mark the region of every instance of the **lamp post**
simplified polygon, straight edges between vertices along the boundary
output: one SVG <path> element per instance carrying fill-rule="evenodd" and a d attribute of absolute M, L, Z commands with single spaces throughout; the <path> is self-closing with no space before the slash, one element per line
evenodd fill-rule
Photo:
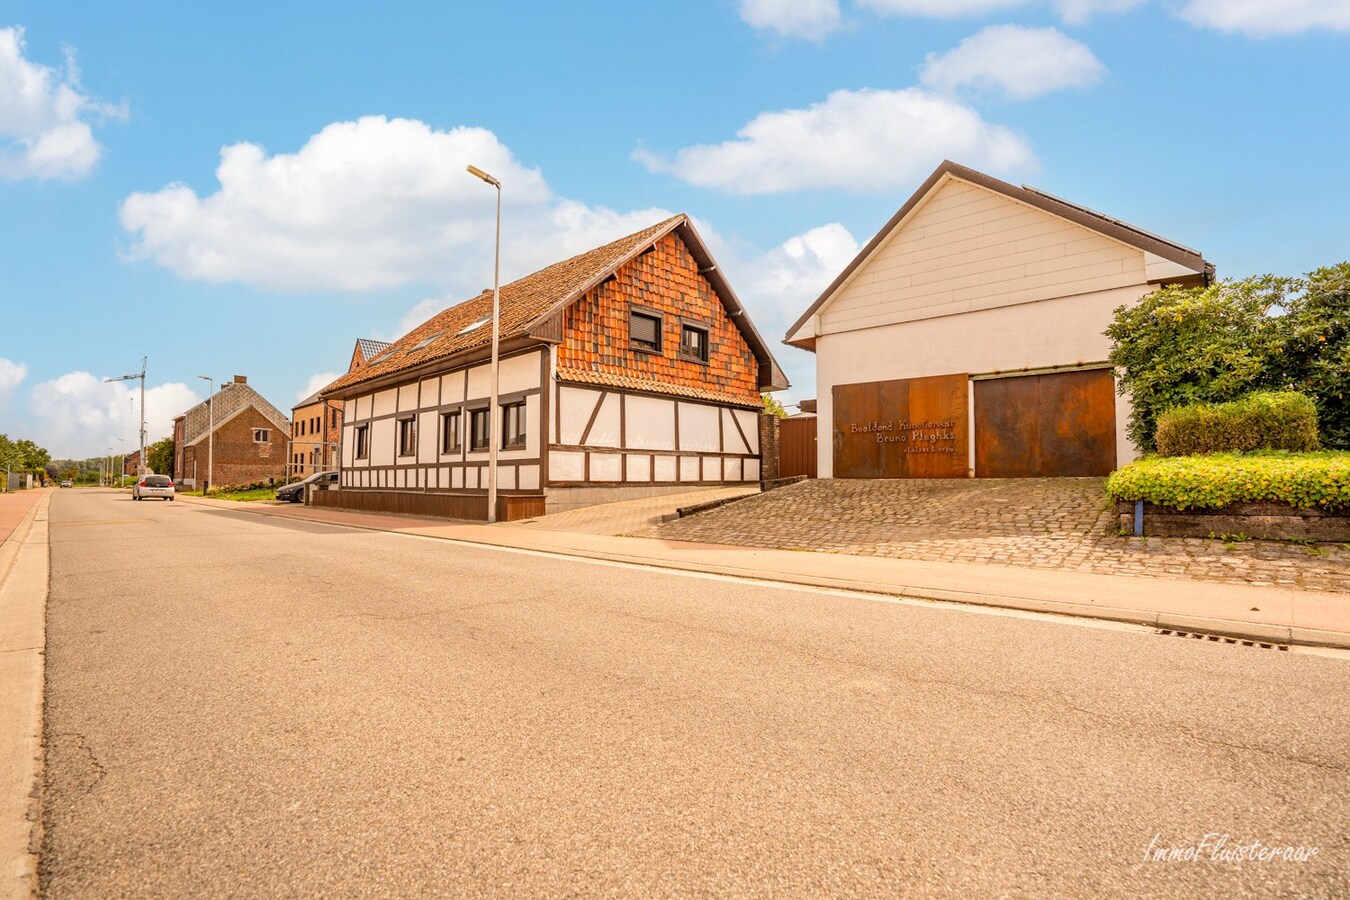
<path fill-rule="evenodd" d="M 208 428 L 208 471 L 205 484 L 202 488 L 202 493 L 204 497 L 213 480 L 213 453 L 214 431 L 213 405 L 214 395 L 214 381 L 212 377 L 198 375 L 198 379 L 207 380 L 209 385 L 208 404 L 208 413 L 209 417 Z"/>
<path fill-rule="evenodd" d="M 144 473 L 146 465 L 145 442 L 146 429 L 145 412 L 145 380 L 148 357 L 143 357 L 142 368 L 140 372 L 113 378 L 105 378 L 105 383 L 133 380 L 139 379 L 140 383 L 140 456 L 138 462 L 138 476 Z"/>
<path fill-rule="evenodd" d="M 497 189 L 493 292 L 492 337 L 490 373 L 488 495 L 487 522 L 492 523 L 496 521 L 499 412 L 498 403 L 499 333 L 500 306 L 499 287 L 501 233 L 501 210 L 502 190 L 500 181 L 477 167 L 469 165 L 466 171 Z"/>

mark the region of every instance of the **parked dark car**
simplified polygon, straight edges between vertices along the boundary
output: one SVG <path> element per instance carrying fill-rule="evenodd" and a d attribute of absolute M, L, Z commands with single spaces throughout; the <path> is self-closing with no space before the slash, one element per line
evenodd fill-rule
<path fill-rule="evenodd" d="M 316 473 L 300 481 L 279 488 L 275 493 L 275 498 L 280 501 L 285 501 L 298 503 L 303 501 L 308 486 L 312 484 L 337 484 L 339 472 L 328 472 Z"/>

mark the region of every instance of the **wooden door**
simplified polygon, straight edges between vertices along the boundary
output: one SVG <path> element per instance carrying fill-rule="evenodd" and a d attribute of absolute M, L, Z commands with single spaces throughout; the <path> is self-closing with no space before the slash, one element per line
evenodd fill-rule
<path fill-rule="evenodd" d="M 779 476 L 784 478 L 802 475 L 812 478 L 817 477 L 817 419 L 813 415 L 779 420 Z"/>
<path fill-rule="evenodd" d="M 1111 473 L 1116 464 L 1115 385 L 1112 369 L 1093 370 L 981 380 L 975 381 L 975 468 L 977 477 L 1022 477 L 1101 476 Z"/>

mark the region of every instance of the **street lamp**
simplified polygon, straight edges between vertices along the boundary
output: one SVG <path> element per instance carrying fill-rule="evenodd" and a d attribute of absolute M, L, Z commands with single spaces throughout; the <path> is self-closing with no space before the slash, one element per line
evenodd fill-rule
<path fill-rule="evenodd" d="M 145 441 L 146 432 L 145 409 L 145 380 L 148 357 L 143 357 L 142 370 L 137 374 L 130 374 L 114 378 L 105 378 L 105 383 L 133 380 L 139 379 L 140 383 L 140 456 L 138 462 L 138 476 L 144 473 L 146 466 Z"/>
<path fill-rule="evenodd" d="M 493 293 L 492 338 L 490 374 L 488 497 L 487 522 L 492 523 L 496 521 L 499 411 L 498 404 L 499 330 L 500 307 L 499 288 L 501 233 L 501 208 L 502 190 L 500 181 L 477 167 L 469 165 L 466 171 L 497 189 L 497 195 Z"/>
<path fill-rule="evenodd" d="M 198 375 L 198 379 L 207 380 L 209 385 L 208 406 L 209 421 L 208 428 L 208 473 L 205 485 L 201 488 L 204 497 L 213 480 L 213 452 L 214 430 L 213 405 L 214 395 L 214 381 L 212 377 Z"/>

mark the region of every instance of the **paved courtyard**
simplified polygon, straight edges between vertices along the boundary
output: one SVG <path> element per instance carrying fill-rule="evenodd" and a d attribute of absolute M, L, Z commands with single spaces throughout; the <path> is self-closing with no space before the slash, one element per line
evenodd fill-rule
<path fill-rule="evenodd" d="M 986 563 L 1106 574 L 1194 578 L 1212 581 L 1279 585 L 1308 590 L 1350 592 L 1350 545 L 1329 543 L 1311 547 L 1289 542 L 1265 541 L 1226 542 L 1214 539 L 1121 537 L 1115 533 L 1101 478 L 1058 479 L 904 480 L 815 480 L 798 483 L 681 520 L 653 524 L 629 533 L 663 539 L 934 561 Z"/>

